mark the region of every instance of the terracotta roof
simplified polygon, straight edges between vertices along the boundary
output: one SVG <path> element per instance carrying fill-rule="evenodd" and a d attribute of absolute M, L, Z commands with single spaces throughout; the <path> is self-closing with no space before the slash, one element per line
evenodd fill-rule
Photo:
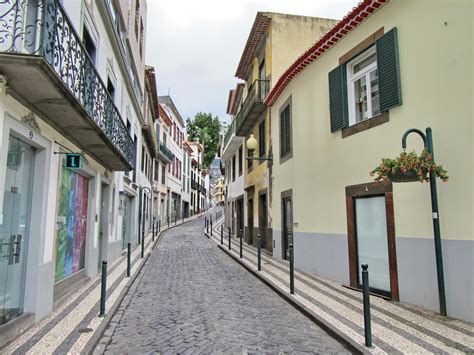
<path fill-rule="evenodd" d="M 355 7 L 339 22 L 333 27 L 319 40 L 293 63 L 283 74 L 278 80 L 265 100 L 265 104 L 269 106 L 273 105 L 278 98 L 294 77 L 299 73 L 307 66 L 325 53 L 340 40 L 351 31 L 390 0 L 363 0 Z"/>
<path fill-rule="evenodd" d="M 271 21 L 271 18 L 266 16 L 262 12 L 258 12 L 257 14 L 246 44 L 239 63 L 235 76 L 240 79 L 245 80 L 248 69 L 249 66 L 255 56 L 255 53 L 260 42 L 263 36 L 265 35 Z"/>
<path fill-rule="evenodd" d="M 162 106 L 164 104 L 159 104 L 159 115 L 163 121 L 167 126 L 170 126 L 172 123 L 171 119 L 166 112 Z"/>

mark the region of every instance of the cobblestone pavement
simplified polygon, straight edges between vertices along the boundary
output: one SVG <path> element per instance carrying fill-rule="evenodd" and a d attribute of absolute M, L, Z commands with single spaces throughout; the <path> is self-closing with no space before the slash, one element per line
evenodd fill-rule
<path fill-rule="evenodd" d="M 137 353 L 202 353 L 217 352 L 234 353 L 259 352 L 333 353 L 348 352 L 341 344 L 291 306 L 220 250 L 202 234 L 203 220 L 199 219 L 165 232 L 144 269 L 113 318 L 109 327 L 95 351 L 110 354 Z"/>

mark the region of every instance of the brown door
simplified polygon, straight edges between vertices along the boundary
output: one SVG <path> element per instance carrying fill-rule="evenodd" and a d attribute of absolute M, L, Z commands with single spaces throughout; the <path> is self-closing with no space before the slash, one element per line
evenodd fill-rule
<path fill-rule="evenodd" d="M 282 221 L 283 227 L 282 225 L 283 230 L 282 247 L 282 257 L 284 260 L 288 260 L 288 248 L 290 243 L 293 243 L 293 229 L 292 231 L 293 221 L 292 201 L 291 197 L 286 197 L 282 199 Z"/>

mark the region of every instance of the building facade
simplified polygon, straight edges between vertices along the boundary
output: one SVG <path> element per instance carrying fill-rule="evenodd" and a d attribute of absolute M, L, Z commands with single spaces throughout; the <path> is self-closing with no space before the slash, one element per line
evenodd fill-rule
<path fill-rule="evenodd" d="M 472 270 L 474 250 L 472 175 L 473 160 L 472 139 L 473 120 L 472 101 L 472 44 L 473 2 L 459 1 L 455 6 L 442 2 L 429 3 L 429 11 L 425 2 L 373 0 L 363 2 L 308 50 L 284 72 L 264 102 L 271 107 L 271 127 L 274 159 L 272 169 L 274 258 L 285 258 L 289 242 L 294 243 L 295 267 L 360 289 L 360 264 L 368 263 L 372 291 L 388 298 L 439 310 L 437 274 L 433 233 L 433 219 L 439 218 L 448 316 L 474 321 L 474 307 L 472 293 L 474 283 Z M 424 132 L 427 126 L 432 129 L 436 162 L 442 163 L 449 171 L 450 179 L 447 183 L 438 182 L 439 213 L 432 214 L 429 184 L 416 182 L 404 184 L 374 182 L 369 173 L 386 157 L 396 157 L 402 150 L 402 136 L 408 129 L 415 128 Z M 407 150 L 421 152 L 424 141 L 410 134 Z"/>
<path fill-rule="evenodd" d="M 244 174 L 244 238 L 247 243 L 257 245 L 257 235 L 261 235 L 262 247 L 271 253 L 273 249 L 271 227 L 272 223 L 270 202 L 271 190 L 270 172 L 271 168 L 266 159 L 272 156 L 270 137 L 270 112 L 264 103 L 265 98 L 277 80 L 288 66 L 296 59 L 298 55 L 310 46 L 316 38 L 320 37 L 337 21 L 328 19 L 263 12 L 258 12 L 240 60 L 235 76 L 245 82 L 240 102 L 238 102 L 236 115 L 226 135 L 233 135 L 248 138 L 252 135 L 258 140 L 258 148 L 254 153 L 254 157 L 260 160 L 246 160 Z M 245 157 L 249 155 L 248 150 L 244 149 Z"/>
<path fill-rule="evenodd" d="M 138 188 L 140 182 L 135 167 L 140 166 L 139 148 L 142 144 L 144 74 L 143 64 L 146 21 L 146 1 L 115 2 L 67 1 L 32 2 L 11 0 L 0 4 L 0 17 L 5 29 L 0 35 L 0 175 L 0 231 L 3 257 L 0 261 L 1 288 L 0 293 L 0 332 L 15 323 L 19 329 L 44 317 L 74 289 L 96 274 L 103 259 L 111 261 L 120 256 L 126 242 L 137 242 Z"/>

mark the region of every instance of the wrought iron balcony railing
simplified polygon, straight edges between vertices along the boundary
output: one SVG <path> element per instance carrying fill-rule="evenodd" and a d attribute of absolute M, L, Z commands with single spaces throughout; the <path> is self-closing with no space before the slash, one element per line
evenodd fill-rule
<path fill-rule="evenodd" d="M 123 157 L 128 164 L 129 169 L 135 166 L 135 154 L 133 142 L 121 116 L 96 69 L 72 23 L 58 0 L 6 0 L 0 2 L 0 54 L 16 54 L 28 57 L 42 57 L 53 71 L 62 84 L 92 120 L 100 131 L 100 135 L 108 139 L 107 145 L 111 144 Z M 100 154 L 96 152 L 95 156 L 100 159 Z"/>
<path fill-rule="evenodd" d="M 260 116 L 265 109 L 264 101 L 269 91 L 269 80 L 256 79 L 249 88 L 247 95 L 235 119 L 236 123 L 236 135 L 243 136 L 247 135 L 258 120 Z"/>
<path fill-rule="evenodd" d="M 192 179 L 191 182 L 191 188 L 195 190 L 199 189 L 198 188 L 198 185 L 196 181 Z"/>
<path fill-rule="evenodd" d="M 233 134 L 235 134 L 236 122 L 235 117 L 232 121 L 232 122 L 228 128 L 228 129 L 224 137 L 224 148 L 226 147 L 229 141 Z"/>
<path fill-rule="evenodd" d="M 162 143 L 159 143 L 159 150 L 165 157 L 169 159 L 170 163 L 174 158 L 174 154 Z"/>

